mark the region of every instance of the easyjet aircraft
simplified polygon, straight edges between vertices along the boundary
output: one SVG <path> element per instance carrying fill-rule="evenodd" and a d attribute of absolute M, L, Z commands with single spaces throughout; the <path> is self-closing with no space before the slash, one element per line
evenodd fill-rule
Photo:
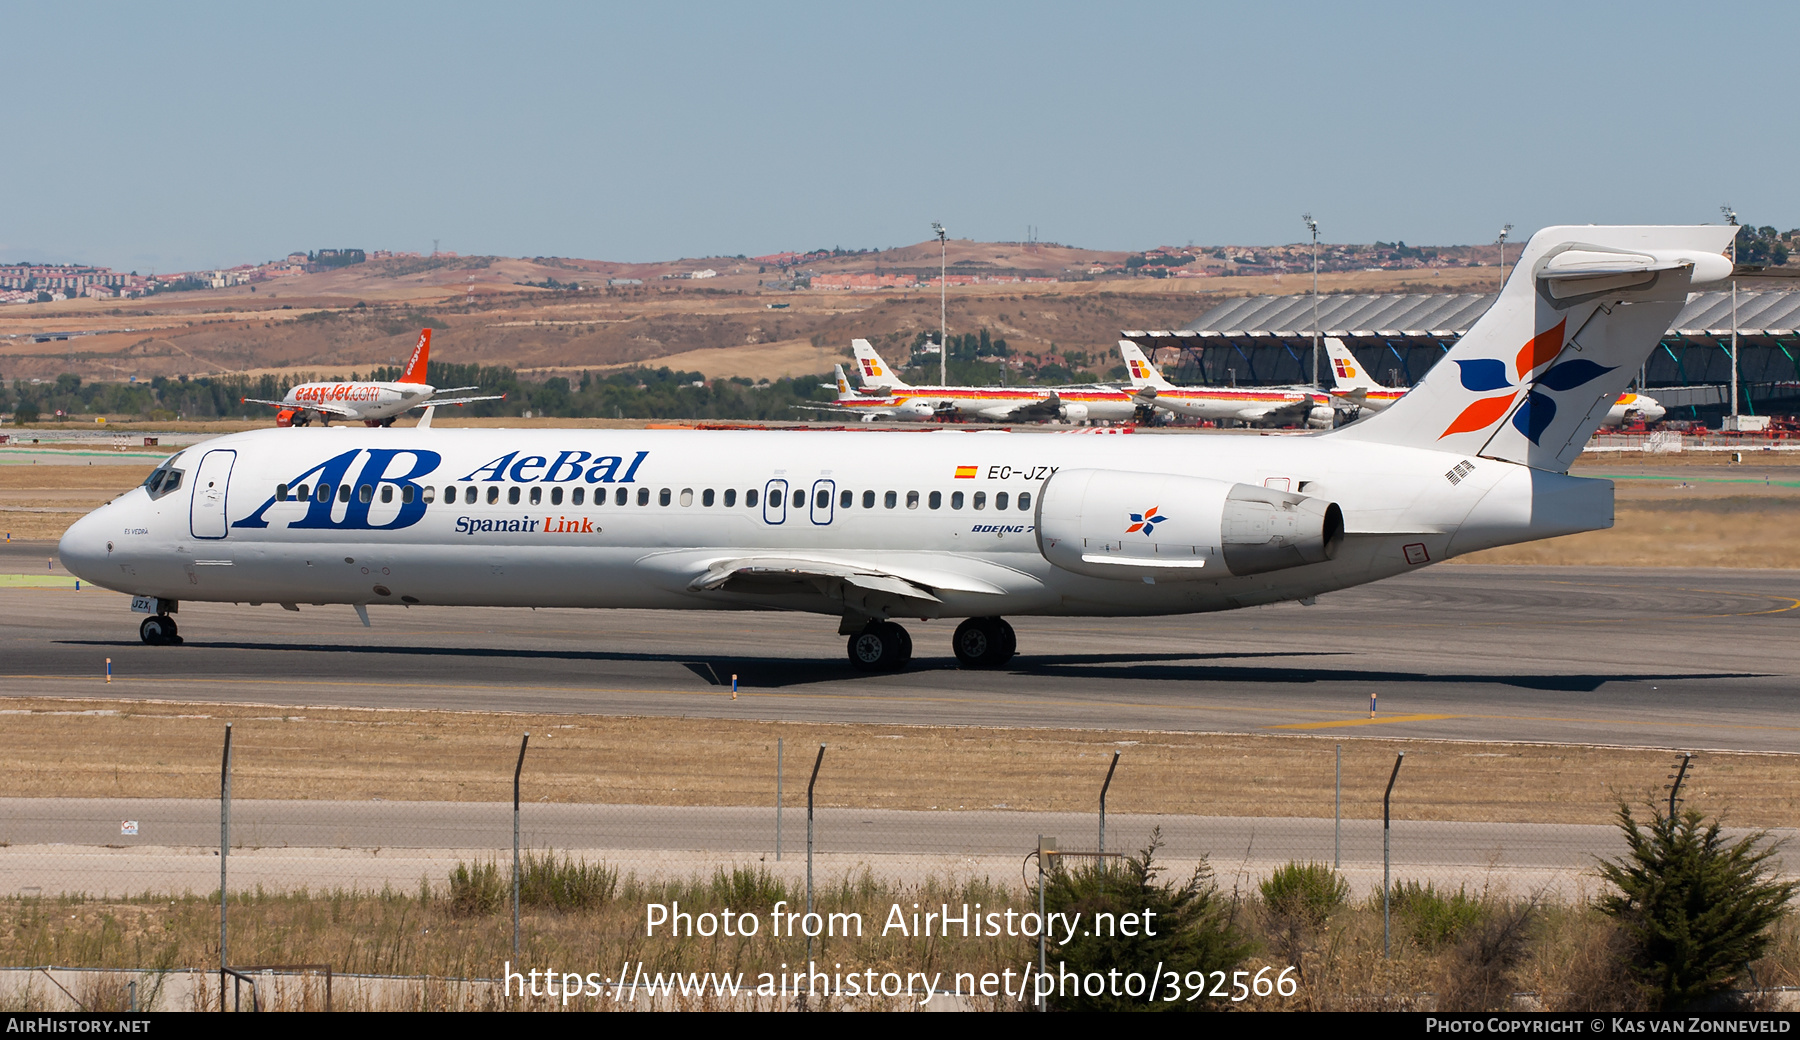
<path fill-rule="evenodd" d="M 1103 437 L 946 430 L 905 440 L 878 431 L 333 429 L 302 438 L 268 429 L 217 437 L 173 455 L 146 482 L 75 522 L 60 541 L 61 562 L 81 579 L 131 595 L 146 643 L 180 642 L 174 618 L 182 601 L 352 607 L 367 621 L 371 604 L 805 611 L 835 619 L 854 667 L 873 671 L 904 666 L 914 643 L 898 617 L 956 623 L 949 647 L 966 667 L 997 667 L 1015 653 L 1010 616 L 1144 616 L 1206 612 L 1313 598 L 1486 548 L 1612 526 L 1612 482 L 1567 475 L 1591 434 L 1694 289 L 1728 279 L 1733 227 L 1564 227 L 1539 230 L 1489 311 L 1401 401 L 1349 427 L 1292 437 Z M 316 634 L 297 620 L 296 640 Z"/>
<path fill-rule="evenodd" d="M 243 398 L 244 403 L 261 403 L 279 408 L 278 426 L 309 425 L 314 412 L 327 427 L 332 417 L 362 421 L 369 426 L 391 426 L 397 417 L 410 409 L 502 399 L 504 395 L 456 398 L 442 398 L 437 395 L 480 389 L 476 387 L 435 388 L 425 382 L 429 356 L 431 328 L 424 328 L 411 357 L 398 382 L 329 382 L 302 384 L 291 388 L 281 401 Z"/>
<path fill-rule="evenodd" d="M 865 339 L 855 339 L 852 344 L 861 376 L 863 391 L 888 395 L 896 399 L 928 405 L 939 416 L 958 416 L 1004 422 L 1060 419 L 1075 422 L 1084 420 L 1125 421 L 1136 416 L 1138 405 L 1130 395 L 1117 388 L 1098 384 L 1049 388 L 1033 387 L 911 386 L 900 379 Z"/>
<path fill-rule="evenodd" d="M 1129 340 L 1120 340 L 1118 346 L 1126 365 L 1131 385 L 1139 400 L 1156 408 L 1188 417 L 1211 420 L 1235 420 L 1261 425 L 1306 425 L 1330 429 L 1336 416 L 1326 395 L 1308 388 L 1278 387 L 1179 387 L 1169 382 L 1136 344 Z"/>

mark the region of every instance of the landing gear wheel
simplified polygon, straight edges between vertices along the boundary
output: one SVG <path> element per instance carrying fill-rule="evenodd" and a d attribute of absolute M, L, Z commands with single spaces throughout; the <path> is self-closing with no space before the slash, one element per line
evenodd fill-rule
<path fill-rule="evenodd" d="M 1002 618 L 968 618 L 957 628 L 952 641 L 953 652 L 962 666 L 968 668 L 996 668 L 1004 665 L 1016 653 L 1016 636 L 1012 627 Z"/>
<path fill-rule="evenodd" d="M 878 621 L 870 624 L 861 632 L 849 637 L 847 648 L 850 662 L 857 670 L 869 672 L 897 671 L 905 667 L 911 658 L 912 645 L 909 633 L 901 626 L 892 622 Z"/>
<path fill-rule="evenodd" d="M 173 619 L 165 615 L 157 615 L 145 619 L 140 626 L 140 638 L 146 645 L 179 645 L 182 641 Z"/>

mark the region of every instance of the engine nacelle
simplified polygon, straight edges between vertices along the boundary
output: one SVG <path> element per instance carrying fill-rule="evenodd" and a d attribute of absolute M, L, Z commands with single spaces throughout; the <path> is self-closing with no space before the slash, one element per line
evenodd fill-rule
<path fill-rule="evenodd" d="M 1082 422 L 1088 419 L 1089 415 L 1088 405 L 1080 403 L 1067 403 L 1060 406 L 1060 416 L 1063 420 L 1074 423 Z"/>
<path fill-rule="evenodd" d="M 1206 478 L 1084 469 L 1058 471 L 1044 484 L 1035 516 L 1039 550 L 1052 564 L 1072 572 L 1104 578 L 1186 580 L 1249 575 L 1331 560 L 1344 540 L 1343 514 L 1336 504 L 1298 494 Z"/>

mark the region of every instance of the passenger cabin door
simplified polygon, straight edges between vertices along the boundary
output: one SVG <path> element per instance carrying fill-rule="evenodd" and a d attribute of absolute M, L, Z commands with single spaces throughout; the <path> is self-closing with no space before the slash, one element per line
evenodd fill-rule
<path fill-rule="evenodd" d="M 194 538 L 221 539 L 227 535 L 227 516 L 226 512 L 228 481 L 235 462 L 235 450 L 211 450 L 203 457 L 194 476 L 190 512 L 190 532 Z"/>
<path fill-rule="evenodd" d="M 783 524 L 786 518 L 788 482 L 784 479 L 776 478 L 767 482 L 764 490 L 763 517 L 766 523 L 773 525 Z"/>
<path fill-rule="evenodd" d="M 820 479 L 813 482 L 810 509 L 810 517 L 813 524 L 821 526 L 829 525 L 833 521 L 835 504 L 834 499 L 836 492 L 834 480 Z"/>

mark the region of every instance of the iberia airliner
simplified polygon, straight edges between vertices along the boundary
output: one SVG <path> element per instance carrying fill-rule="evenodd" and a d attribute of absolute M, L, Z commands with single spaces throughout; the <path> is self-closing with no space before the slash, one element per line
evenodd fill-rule
<path fill-rule="evenodd" d="M 1612 526 L 1612 482 L 1568 475 L 1568 468 L 1693 289 L 1729 278 L 1732 227 L 1564 226 L 1538 231 L 1491 309 L 1407 395 L 1380 413 L 1339 429 L 1289 437 L 1106 437 L 948 430 L 912 436 L 878 431 L 327 429 L 306 437 L 269 429 L 218 437 L 175 454 L 142 485 L 77 521 L 61 539 L 61 561 L 79 578 L 132 595 L 146 643 L 179 642 L 175 617 L 182 601 L 351 606 L 367 620 L 370 605 L 798 610 L 835 618 L 856 669 L 902 668 L 914 643 L 896 618 L 955 621 L 950 648 L 966 667 L 997 667 L 1015 653 L 1009 616 L 1145 616 L 1216 611 L 1312 597 L 1382 579 L 1475 550 Z"/>

